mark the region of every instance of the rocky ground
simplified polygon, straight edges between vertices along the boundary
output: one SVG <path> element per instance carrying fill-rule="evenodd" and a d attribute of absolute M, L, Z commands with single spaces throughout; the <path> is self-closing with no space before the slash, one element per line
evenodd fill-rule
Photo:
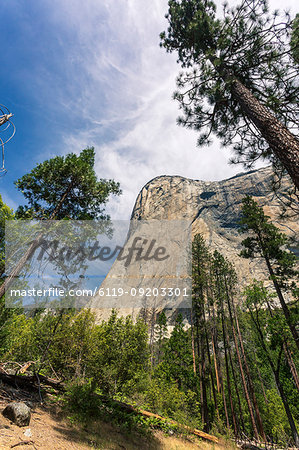
<path fill-rule="evenodd" d="M 78 425 L 72 425 L 70 422 L 58 408 L 53 406 L 37 406 L 32 412 L 31 422 L 29 426 L 20 428 L 5 418 L 1 414 L 8 401 L 0 401 L 0 450 L 16 448 L 18 450 L 31 450 L 35 449 L 46 450 L 57 450 L 88 449 L 92 448 L 101 449 L 173 449 L 180 450 L 201 448 L 199 449 L 208 450 L 220 448 L 235 448 L 229 445 L 215 446 L 196 439 L 195 437 L 182 439 L 174 436 L 166 436 L 161 432 L 157 432 L 150 436 L 142 436 L 135 434 L 126 435 L 114 426 L 103 422 L 97 422 L 89 425 L 88 428 L 82 428 Z"/>

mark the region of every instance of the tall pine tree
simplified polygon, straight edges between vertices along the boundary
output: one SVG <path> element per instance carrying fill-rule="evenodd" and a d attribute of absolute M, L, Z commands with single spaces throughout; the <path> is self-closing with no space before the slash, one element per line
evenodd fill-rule
<path fill-rule="evenodd" d="M 277 12 L 269 16 L 266 0 L 259 0 L 252 2 L 245 0 L 235 8 L 230 8 L 224 3 L 222 19 L 216 18 L 216 4 L 209 0 L 169 0 L 168 27 L 166 32 L 161 33 L 161 44 L 169 52 L 178 51 L 178 61 L 186 71 L 180 75 L 177 82 L 179 90 L 174 94 L 184 114 L 179 123 L 200 132 L 199 145 L 204 145 L 210 142 L 211 133 L 215 134 L 225 146 L 233 144 L 236 154 L 235 162 L 242 162 L 248 167 L 260 156 L 271 160 L 286 169 L 298 189 L 299 186 L 299 142 L 296 136 L 298 105 L 298 84 L 296 80 L 298 68 L 294 58 L 294 44 L 297 34 L 293 30 L 292 46 L 290 42 L 290 35 L 292 31 L 292 21 L 288 14 L 280 18 Z"/>
<path fill-rule="evenodd" d="M 39 164 L 15 183 L 29 203 L 24 206 L 20 206 L 16 212 L 16 219 L 41 219 L 56 220 L 68 218 L 74 220 L 90 220 L 95 219 L 106 220 L 110 217 L 105 214 L 104 207 L 112 193 L 118 196 L 121 192 L 118 183 L 113 180 L 98 179 L 94 168 L 95 160 L 95 153 L 94 148 L 86 148 L 78 156 L 73 153 L 63 156 L 58 156 Z M 16 278 L 24 266 L 41 242 L 42 236 L 41 234 L 29 247 L 0 288 L 0 299 L 15 276 Z"/>
<path fill-rule="evenodd" d="M 274 224 L 269 221 L 269 217 L 265 215 L 263 209 L 250 196 L 246 196 L 242 202 L 242 212 L 241 227 L 240 231 L 249 233 L 248 237 L 242 241 L 243 248 L 241 255 L 247 258 L 252 258 L 258 254 L 264 258 L 271 279 L 273 283 L 287 323 L 290 329 L 299 350 L 299 335 L 296 327 L 298 312 L 298 306 L 291 311 L 284 298 L 283 289 L 292 289 L 294 281 L 290 282 L 292 278 L 298 277 L 298 272 L 296 269 L 296 258 L 294 254 L 284 248 L 288 243 L 287 236 L 280 232 Z"/>

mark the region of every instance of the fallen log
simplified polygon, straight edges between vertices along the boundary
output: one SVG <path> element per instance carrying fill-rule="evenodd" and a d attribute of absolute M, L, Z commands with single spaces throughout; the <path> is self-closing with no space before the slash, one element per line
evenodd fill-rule
<path fill-rule="evenodd" d="M 219 443 L 219 439 L 215 436 L 206 433 L 200 430 L 191 428 L 191 427 L 181 424 L 178 422 L 171 419 L 166 418 L 151 412 L 143 410 L 140 410 L 128 404 L 102 395 L 96 394 L 104 403 L 107 402 L 116 404 L 120 407 L 130 412 L 133 412 L 141 415 L 145 417 L 153 417 L 166 422 L 180 427 L 186 430 L 191 434 L 193 434 L 201 438 L 215 443 Z"/>
<path fill-rule="evenodd" d="M 103 395 L 95 394 L 104 403 L 116 404 L 117 405 L 128 412 L 139 414 L 145 417 L 153 417 L 166 422 L 180 427 L 201 438 L 215 443 L 219 442 L 218 438 L 212 435 L 210 435 L 200 430 L 192 428 L 175 421 L 144 410 L 139 410 L 131 405 Z M 13 386 L 33 389 L 39 391 L 38 377 L 43 385 L 49 386 L 61 391 L 65 391 L 65 386 L 62 381 L 50 379 L 42 375 L 35 376 L 9 375 L 0 371 L 0 378 L 3 382 Z"/>
<path fill-rule="evenodd" d="M 49 386 L 57 390 L 64 391 L 65 389 L 64 384 L 60 381 L 51 379 L 42 375 L 38 375 L 38 377 L 34 375 L 30 376 L 20 375 L 12 375 L 4 373 L 0 370 L 0 380 L 9 385 L 15 387 L 25 388 L 32 390 L 32 389 L 38 391 L 39 389 L 39 382 L 47 386 Z"/>
<path fill-rule="evenodd" d="M 191 427 L 184 425 L 183 425 L 178 422 L 171 419 L 168 419 L 153 413 L 147 412 L 149 411 L 139 410 L 139 413 L 147 417 L 154 417 L 167 422 L 178 426 L 185 429 L 186 430 L 193 434 L 206 440 L 211 441 L 217 443 L 219 442 L 218 438 L 212 435 L 210 435 L 200 430 L 191 428 Z"/>

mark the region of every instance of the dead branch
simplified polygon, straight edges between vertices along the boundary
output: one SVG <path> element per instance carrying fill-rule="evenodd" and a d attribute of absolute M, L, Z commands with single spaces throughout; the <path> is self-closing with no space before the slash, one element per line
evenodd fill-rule
<path fill-rule="evenodd" d="M 31 376 L 19 375 L 10 375 L 5 373 L 0 370 L 0 380 L 9 385 L 15 387 L 19 387 L 32 390 L 39 391 L 39 382 L 43 385 L 48 386 L 60 391 L 65 391 L 65 386 L 61 381 L 48 378 L 42 375 L 38 376 L 39 380 L 37 378 L 35 375 Z"/>
<path fill-rule="evenodd" d="M 10 446 L 10 448 L 14 448 L 21 445 L 33 445 L 33 446 L 36 450 L 36 447 L 34 445 L 34 441 L 32 440 L 29 440 L 25 441 L 21 441 L 17 443 Z"/>

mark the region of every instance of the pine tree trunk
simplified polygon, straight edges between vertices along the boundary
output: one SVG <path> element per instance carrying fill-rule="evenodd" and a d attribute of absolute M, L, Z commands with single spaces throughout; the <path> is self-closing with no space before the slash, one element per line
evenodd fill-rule
<path fill-rule="evenodd" d="M 216 329 L 215 312 L 213 307 L 214 330 L 214 341 L 215 361 L 216 361 L 215 365 L 217 368 L 219 383 L 219 390 L 222 394 L 224 410 L 225 414 L 226 421 L 226 425 L 229 430 L 230 426 L 228 413 L 226 400 L 224 387 L 223 383 L 223 379 L 221 367 L 221 364 L 219 356 L 219 352 L 217 336 L 216 332 L 215 332 L 217 328 Z"/>
<path fill-rule="evenodd" d="M 150 360 L 151 370 L 153 369 L 154 363 L 155 354 L 154 356 L 155 333 L 156 317 L 157 310 L 154 308 L 153 307 L 151 311 L 150 324 L 150 338 L 149 342 L 150 354 Z"/>
<path fill-rule="evenodd" d="M 296 345 L 299 351 L 299 337 L 297 332 L 296 327 L 292 320 L 289 310 L 286 303 L 285 302 L 282 292 L 279 285 L 277 281 L 269 259 L 267 255 L 265 253 L 263 254 L 271 279 L 273 282 L 275 289 L 281 305 L 286 321 L 290 329 L 295 341 Z"/>
<path fill-rule="evenodd" d="M 294 380 L 295 385 L 298 391 L 299 391 L 299 379 L 295 364 L 292 357 L 291 353 L 288 346 L 287 342 L 286 341 L 283 345 L 284 352 Z"/>
<path fill-rule="evenodd" d="M 223 340 L 224 348 L 225 362 L 226 370 L 227 386 L 229 399 L 232 418 L 234 429 L 235 436 L 237 436 L 238 432 L 237 422 L 236 419 L 234 406 L 232 396 L 229 368 L 227 350 L 227 343 L 225 327 L 224 319 L 223 304 L 222 302 L 222 324 Z"/>
<path fill-rule="evenodd" d="M 199 379 L 200 385 L 200 391 L 201 413 L 204 430 L 206 432 L 209 428 L 209 419 L 208 414 L 207 399 L 205 379 L 205 360 L 204 349 L 202 345 L 202 332 L 199 331 L 199 323 L 198 312 L 197 310 L 196 321 L 196 339 L 198 358 Z"/>
<path fill-rule="evenodd" d="M 212 347 L 214 358 L 214 364 L 216 380 L 217 392 L 220 393 L 220 382 L 219 378 L 218 367 L 216 351 L 216 330 L 215 317 L 214 308 L 213 310 L 213 319 L 212 338 Z"/>
<path fill-rule="evenodd" d="M 246 400 L 247 403 L 253 429 L 255 438 L 259 441 L 259 436 L 256 424 L 252 406 L 249 394 L 247 387 L 246 381 L 242 364 L 242 362 L 239 350 L 238 345 L 235 329 L 233 323 L 232 325 L 232 329 L 235 347 L 235 348 L 237 355 L 240 371 L 242 382 Z"/>
<path fill-rule="evenodd" d="M 193 315 L 193 307 L 191 310 L 191 335 L 192 349 L 193 367 L 193 371 L 195 375 L 196 373 L 196 367 L 195 350 L 194 333 Z"/>
<path fill-rule="evenodd" d="M 299 448 L 299 437 L 295 423 L 286 398 L 284 392 L 282 385 L 280 382 L 278 371 L 274 371 L 275 381 L 283 403 L 284 405 L 285 410 L 290 426 L 292 432 L 296 447 Z"/>
<path fill-rule="evenodd" d="M 202 405 L 204 421 L 204 431 L 209 431 L 210 427 L 209 421 L 208 406 L 207 399 L 206 378 L 206 362 L 205 353 L 204 336 L 202 332 L 201 334 L 201 373 L 202 383 L 201 381 L 202 389 Z"/>
<path fill-rule="evenodd" d="M 232 358 L 230 345 L 228 345 L 228 349 L 229 359 L 233 377 L 236 394 L 238 402 L 239 411 L 242 430 L 245 431 L 245 428 L 243 414 L 240 397 L 237 381 L 236 375 Z"/>
<path fill-rule="evenodd" d="M 212 344 L 214 359 L 214 364 L 216 379 L 217 392 L 220 393 L 220 386 L 218 370 L 217 358 L 216 355 L 215 342 L 214 333 L 212 336 Z"/>
<path fill-rule="evenodd" d="M 259 437 L 258 430 L 256 424 L 252 406 L 248 390 L 245 377 L 241 358 L 235 329 L 231 307 L 229 297 L 227 297 L 229 312 L 229 314 L 231 322 L 231 326 L 235 348 L 239 365 L 242 382 L 243 387 L 246 401 L 247 403 L 251 421 L 255 438 L 259 441 Z"/>
<path fill-rule="evenodd" d="M 222 393 L 224 409 L 225 413 L 226 421 L 226 425 L 227 429 L 230 429 L 229 417 L 228 412 L 226 400 L 224 386 L 222 383 Z"/>
<path fill-rule="evenodd" d="M 298 391 L 299 391 L 299 379 L 296 367 L 293 360 L 289 347 L 287 340 L 284 341 L 283 347 L 284 353 L 288 364 L 294 380 L 295 385 Z M 273 313 L 270 305 L 268 301 L 265 302 L 267 302 L 267 306 L 271 317 L 273 318 Z"/>
<path fill-rule="evenodd" d="M 249 89 L 242 84 L 238 79 L 234 78 L 231 81 L 231 88 L 233 96 L 237 100 L 246 116 L 251 120 L 260 132 L 263 138 L 266 140 L 276 157 L 287 171 L 297 188 L 299 189 L 299 144 L 298 140 L 282 123 L 278 121 L 266 107 L 262 105 L 256 97 L 251 93 Z M 231 75 L 224 75 L 226 82 L 230 79 Z"/>
<path fill-rule="evenodd" d="M 214 375 L 213 373 L 211 357 L 207 331 L 206 320 L 205 322 L 205 329 L 206 345 L 208 358 L 209 366 L 209 371 L 211 380 L 212 390 L 214 402 L 215 409 L 217 412 L 218 414 L 218 407 L 216 394 L 215 385 Z"/>
<path fill-rule="evenodd" d="M 261 385 L 264 399 L 266 404 L 268 404 L 268 398 L 267 398 L 265 390 L 263 381 L 261 375 L 258 365 L 258 364 L 255 357 L 254 356 L 258 375 Z"/>
<path fill-rule="evenodd" d="M 258 406 L 257 400 L 255 394 L 252 380 L 247 360 L 244 348 L 242 335 L 240 330 L 239 323 L 234 303 L 232 301 L 234 313 L 240 345 L 241 350 L 248 382 L 249 387 L 255 411 L 260 433 L 264 441 L 266 441 L 266 436 L 264 430 L 263 425 Z"/>
<path fill-rule="evenodd" d="M 280 364 L 280 357 L 277 364 L 277 370 L 276 368 L 265 343 L 264 336 L 259 321 L 254 319 L 253 313 L 250 308 L 250 314 L 259 334 L 260 338 L 260 342 L 263 348 L 270 366 L 275 379 L 275 382 L 279 393 L 283 403 L 284 407 L 290 426 L 296 447 L 299 447 L 299 437 L 295 423 L 286 398 L 282 384 L 280 382 L 279 372 Z M 282 347 L 281 351 L 284 349 Z"/>

